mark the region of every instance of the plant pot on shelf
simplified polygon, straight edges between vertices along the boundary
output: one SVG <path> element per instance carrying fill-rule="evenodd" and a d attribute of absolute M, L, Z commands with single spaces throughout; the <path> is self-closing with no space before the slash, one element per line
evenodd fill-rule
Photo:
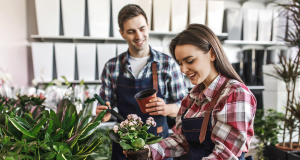
<path fill-rule="evenodd" d="M 300 160 L 300 151 L 289 151 L 287 154 L 287 159 L 290 160 Z"/>
<path fill-rule="evenodd" d="M 147 147 L 146 149 L 135 151 L 129 151 L 127 152 L 127 156 L 128 160 L 147 160 L 148 158 L 148 154 L 149 150 Z"/>
<path fill-rule="evenodd" d="M 271 160 L 286 160 L 287 158 L 287 152 L 278 148 L 274 146 L 270 145 L 271 146 L 265 146 L 264 152 L 264 156 Z"/>

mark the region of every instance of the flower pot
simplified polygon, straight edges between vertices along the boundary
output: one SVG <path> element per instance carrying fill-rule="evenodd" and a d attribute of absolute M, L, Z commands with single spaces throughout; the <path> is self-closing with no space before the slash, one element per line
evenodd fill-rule
<path fill-rule="evenodd" d="M 157 91 L 156 89 L 147 89 L 142 91 L 141 91 L 137 93 L 134 97 L 137 101 L 141 110 L 144 114 L 147 114 L 146 110 L 146 106 L 145 106 L 148 102 L 149 104 L 149 100 L 156 97 Z"/>
<path fill-rule="evenodd" d="M 180 32 L 186 28 L 187 27 L 188 9 L 188 0 L 172 0 L 171 5 L 171 11 L 172 9 L 171 16 L 171 31 L 174 32 Z"/>
<path fill-rule="evenodd" d="M 218 34 L 222 33 L 223 22 L 224 8 L 224 1 L 208 1 L 208 8 L 207 23 L 208 27 L 216 34 Z"/>
<path fill-rule="evenodd" d="M 56 63 L 57 75 L 57 79 L 63 81 L 65 80 L 61 77 L 64 76 L 66 77 L 68 81 L 74 81 L 75 77 L 75 44 L 73 43 L 55 43 L 55 55 Z"/>
<path fill-rule="evenodd" d="M 276 147 L 282 150 L 287 151 L 300 151 L 300 147 L 299 149 L 298 144 L 299 143 L 293 142 L 293 147 L 291 148 L 289 147 L 289 143 L 288 142 L 284 144 L 286 145 L 284 146 L 282 146 L 282 143 L 279 143 L 275 145 Z"/>
<path fill-rule="evenodd" d="M 128 160 L 147 160 L 148 158 L 148 152 L 149 152 L 148 148 L 145 149 L 137 151 L 129 151 L 127 152 L 127 156 Z"/>
<path fill-rule="evenodd" d="M 288 160 L 300 160 L 300 151 L 291 151 L 287 153 L 287 156 Z"/>
<path fill-rule="evenodd" d="M 153 0 L 153 30 L 159 32 L 168 32 L 170 27 L 170 20 L 171 0 Z"/>
<path fill-rule="evenodd" d="M 59 0 L 47 0 L 49 1 L 41 0 L 35 0 L 36 18 L 37 18 L 38 34 L 41 36 L 59 36 L 59 23 L 60 5 Z"/>
<path fill-rule="evenodd" d="M 34 73 L 34 77 L 37 82 L 41 82 L 45 81 L 48 82 L 52 81 L 53 73 L 53 43 L 51 42 L 33 42 L 32 45 L 32 56 Z"/>
<path fill-rule="evenodd" d="M 189 11 L 189 23 L 192 24 L 194 23 L 205 24 L 206 10 L 206 1 L 204 0 L 190 0 L 189 7 L 190 8 Z"/>
<path fill-rule="evenodd" d="M 64 36 L 74 36 L 83 37 L 84 35 L 84 29 L 85 9 L 85 0 L 63 0 L 61 1 L 62 7 L 63 26 L 64 32 Z"/>
<path fill-rule="evenodd" d="M 110 17 L 110 0 L 88 0 L 88 10 L 89 28 L 90 36 L 93 37 L 109 37 Z"/>
<path fill-rule="evenodd" d="M 260 9 L 262 10 L 259 10 L 258 27 L 258 41 L 270 41 L 271 39 L 272 23 L 272 17 L 273 13 L 272 10 Z"/>
<path fill-rule="evenodd" d="M 280 149 L 274 146 L 265 146 L 264 152 L 264 156 L 271 160 L 278 160 L 276 159 L 282 160 L 286 160 L 287 158 L 287 152 Z"/>

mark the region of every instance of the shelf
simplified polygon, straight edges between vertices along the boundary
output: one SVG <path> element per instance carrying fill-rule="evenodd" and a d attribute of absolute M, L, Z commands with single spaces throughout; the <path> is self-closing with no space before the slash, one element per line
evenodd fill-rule
<path fill-rule="evenodd" d="M 31 35 L 31 38 L 36 39 L 47 42 L 103 42 L 117 42 L 117 41 L 121 42 L 125 42 L 126 41 L 122 38 L 108 37 L 91 37 L 87 36 L 81 37 L 76 37 L 58 36 L 45 36 L 35 35 Z M 161 37 L 170 36 L 174 36 L 174 37 L 179 33 L 175 32 L 158 32 L 150 31 L 149 34 L 151 36 L 157 36 Z M 222 34 L 217 34 L 220 40 L 226 39 L 228 35 L 228 33 L 220 33 Z"/>
<path fill-rule="evenodd" d="M 251 90 L 264 90 L 266 88 L 263 86 L 246 86 Z"/>
<path fill-rule="evenodd" d="M 85 84 L 101 84 L 101 80 L 95 80 L 93 81 L 84 81 Z M 76 80 L 74 81 L 67 81 L 70 83 L 74 84 L 78 84 L 82 81 L 80 80 Z M 48 84 L 50 83 L 50 81 L 46 81 L 43 83 Z M 62 83 L 65 84 L 65 83 L 62 79 Z M 42 84 L 42 82 L 37 82 L 40 84 Z"/>
<path fill-rule="evenodd" d="M 260 46 L 266 47 L 275 46 L 285 46 L 287 45 L 283 42 L 267 41 L 250 41 L 234 40 L 225 40 L 223 44 L 231 45 L 236 46 L 243 48 L 243 47 L 252 45 L 255 46 L 255 45 Z"/>

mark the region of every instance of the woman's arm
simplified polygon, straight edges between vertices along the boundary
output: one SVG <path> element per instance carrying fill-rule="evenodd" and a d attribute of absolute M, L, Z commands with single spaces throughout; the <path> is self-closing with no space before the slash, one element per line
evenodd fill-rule
<path fill-rule="evenodd" d="M 256 111 L 256 100 L 252 93 L 245 87 L 240 87 L 230 94 L 224 101 L 218 104 L 225 104 L 214 109 L 213 118 L 215 122 L 213 128 L 211 139 L 215 143 L 215 147 L 212 154 L 207 157 L 202 158 L 202 160 L 209 160 L 230 159 L 235 160 L 244 152 L 248 152 L 248 148 L 250 145 L 250 141 L 254 133 L 253 127 L 255 111 Z"/>

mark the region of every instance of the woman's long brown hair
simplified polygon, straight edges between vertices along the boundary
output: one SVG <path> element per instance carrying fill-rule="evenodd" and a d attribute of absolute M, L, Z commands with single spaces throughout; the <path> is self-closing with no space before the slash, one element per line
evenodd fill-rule
<path fill-rule="evenodd" d="M 178 34 L 171 42 L 169 46 L 170 51 L 174 59 L 175 58 L 176 60 L 175 54 L 175 50 L 176 46 L 180 45 L 184 45 L 188 44 L 196 46 L 201 50 L 206 53 L 212 48 L 214 53 L 215 53 L 216 58 L 214 62 L 214 66 L 218 72 L 219 72 L 224 76 L 231 79 L 235 79 L 242 83 L 244 83 L 232 66 L 226 56 L 223 49 L 221 44 L 218 38 L 213 32 L 213 31 L 206 26 L 201 24 L 192 24 L 187 27 L 187 29 Z"/>

